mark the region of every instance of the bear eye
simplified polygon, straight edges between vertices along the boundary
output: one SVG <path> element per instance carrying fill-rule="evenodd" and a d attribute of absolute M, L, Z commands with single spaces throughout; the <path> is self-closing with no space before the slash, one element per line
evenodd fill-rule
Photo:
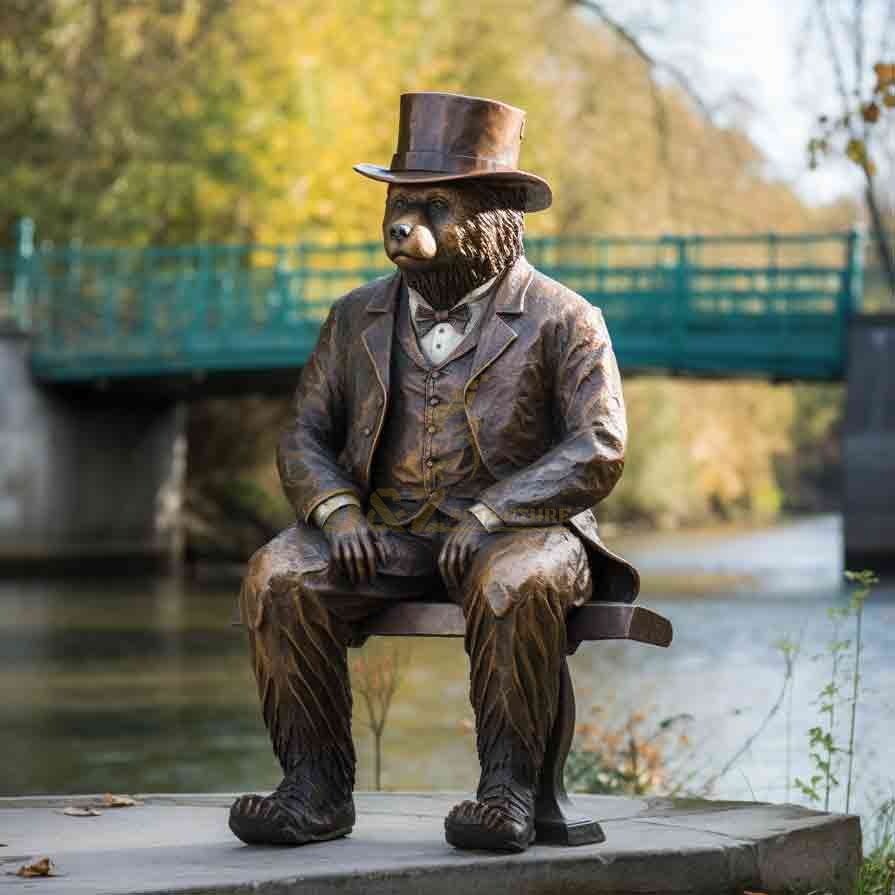
<path fill-rule="evenodd" d="M 433 210 L 442 211 L 446 210 L 448 207 L 448 202 L 444 198 L 440 197 L 434 197 L 429 200 L 429 207 L 433 209 Z"/>
<path fill-rule="evenodd" d="M 397 210 L 401 210 L 406 208 L 407 204 L 406 200 L 401 196 L 397 196 L 392 202 L 392 207 Z"/>

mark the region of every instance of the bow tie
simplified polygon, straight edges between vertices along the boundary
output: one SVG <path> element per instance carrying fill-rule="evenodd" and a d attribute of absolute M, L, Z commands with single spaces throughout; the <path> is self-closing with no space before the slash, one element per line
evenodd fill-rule
<path fill-rule="evenodd" d="M 414 321 L 420 338 L 425 337 L 437 323 L 448 322 L 458 333 L 464 333 L 470 318 L 470 310 L 466 304 L 456 306 L 449 310 L 436 310 L 421 302 L 417 304 L 414 316 Z"/>

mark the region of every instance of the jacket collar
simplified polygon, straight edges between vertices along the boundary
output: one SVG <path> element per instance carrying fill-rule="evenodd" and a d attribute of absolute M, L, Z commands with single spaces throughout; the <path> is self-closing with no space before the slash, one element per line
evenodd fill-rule
<path fill-rule="evenodd" d="M 474 358 L 470 382 L 491 365 L 517 337 L 515 330 L 498 315 L 520 315 L 524 313 L 524 299 L 533 277 L 533 268 L 522 255 L 512 266 L 499 284 L 494 299 L 493 311 L 482 321 Z M 383 282 L 383 287 L 376 290 L 366 307 L 366 311 L 379 315 L 363 332 L 362 338 L 375 371 L 385 402 L 388 396 L 390 381 L 390 357 L 395 325 L 395 317 L 403 281 L 399 271 Z"/>
<path fill-rule="evenodd" d="M 523 255 L 518 258 L 507 272 L 499 284 L 495 297 L 494 306 L 495 313 L 516 314 L 524 314 L 524 302 L 526 294 L 532 280 L 534 272 L 532 267 Z"/>
<path fill-rule="evenodd" d="M 394 313 L 397 307 L 402 283 L 402 276 L 399 270 L 381 281 L 382 287 L 375 289 L 373 296 L 366 306 L 366 310 L 371 313 Z"/>

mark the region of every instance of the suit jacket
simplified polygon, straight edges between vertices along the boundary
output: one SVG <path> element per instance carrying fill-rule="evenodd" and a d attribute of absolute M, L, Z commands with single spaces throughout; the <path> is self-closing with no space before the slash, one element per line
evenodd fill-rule
<path fill-rule="evenodd" d="M 577 294 L 535 270 L 521 257 L 502 279 L 481 328 L 465 396 L 465 411 L 478 454 L 496 481 L 478 497 L 511 527 L 563 523 L 574 529 L 587 547 L 593 574 L 595 599 L 632 602 L 640 589 L 637 571 L 601 543 L 592 507 L 609 494 L 623 472 L 626 424 L 619 372 L 601 312 Z M 355 289 L 333 305 L 297 387 L 294 421 L 283 434 L 277 455 L 282 484 L 300 519 L 307 522 L 318 503 L 339 493 L 354 493 L 364 504 L 369 494 L 372 464 L 388 406 L 392 344 L 401 285 L 400 272 Z"/>

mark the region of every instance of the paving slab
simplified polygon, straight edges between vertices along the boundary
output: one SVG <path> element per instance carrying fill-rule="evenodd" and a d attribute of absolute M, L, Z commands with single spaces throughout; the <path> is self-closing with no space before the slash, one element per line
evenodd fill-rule
<path fill-rule="evenodd" d="M 576 847 L 535 846 L 521 856 L 458 851 L 444 843 L 443 820 L 450 807 L 466 794 L 358 793 L 358 820 L 351 837 L 296 848 L 245 846 L 228 832 L 227 814 L 234 795 L 140 795 L 141 806 L 103 810 L 99 816 L 74 817 L 63 814 L 64 807 L 101 801 L 97 796 L 0 798 L 0 895 L 16 892 L 82 895 L 159 895 L 178 892 L 196 895 L 322 895 L 354 893 L 389 895 L 424 892 L 428 895 L 457 895 L 510 892 L 514 895 L 583 895 L 590 892 L 617 895 L 719 895 L 750 890 L 771 893 L 829 892 L 833 895 L 850 895 L 862 854 L 859 818 L 822 813 L 791 805 L 585 796 L 575 796 L 576 805 L 602 822 L 608 840 L 602 844 Z M 27 880 L 13 875 L 25 861 L 45 855 L 53 860 L 58 876 Z"/>

